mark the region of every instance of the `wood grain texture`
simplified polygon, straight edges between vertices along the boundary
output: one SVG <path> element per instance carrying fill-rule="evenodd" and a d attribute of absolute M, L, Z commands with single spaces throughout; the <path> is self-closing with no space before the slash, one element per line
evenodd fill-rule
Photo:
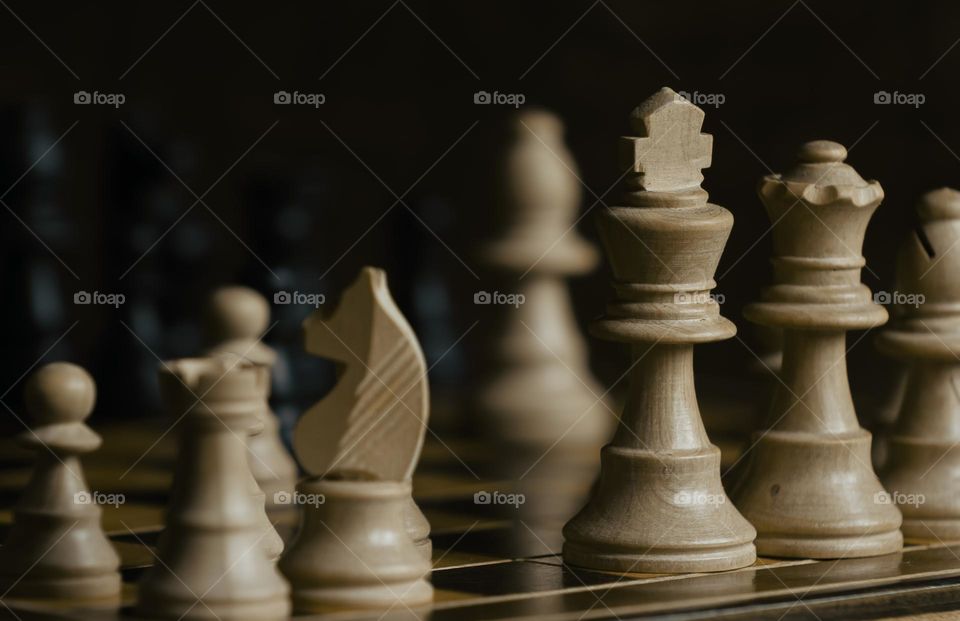
<path fill-rule="evenodd" d="M 772 223 L 774 283 L 764 290 L 761 301 L 745 308 L 744 315 L 753 322 L 784 329 L 783 366 L 768 418 L 751 443 L 744 468 L 731 493 L 735 504 L 758 530 L 757 551 L 764 555 L 806 558 L 835 558 L 877 555 L 898 551 L 902 546 L 901 517 L 896 507 L 884 502 L 884 491 L 871 466 L 871 436 L 858 423 L 851 397 L 846 368 L 846 330 L 872 328 L 886 322 L 886 310 L 873 302 L 870 290 L 860 283 L 860 271 L 865 262 L 860 253 L 868 221 L 884 195 L 877 181 L 865 181 L 845 162 L 846 149 L 833 141 L 814 141 L 801 146 L 798 164 L 787 174 L 765 176 L 758 192 Z"/>
<path fill-rule="evenodd" d="M 604 209 L 599 218 L 600 233 L 613 271 L 615 296 L 608 305 L 606 316 L 592 325 L 596 336 L 631 344 L 632 362 L 627 402 L 612 442 L 603 449 L 601 477 L 594 493 L 584 508 L 564 527 L 564 560 L 569 564 L 604 570 L 672 573 L 729 570 L 755 562 L 754 530 L 729 502 L 720 482 L 720 452 L 707 438 L 698 408 L 693 378 L 693 344 L 732 337 L 736 328 L 719 314 L 719 306 L 710 295 L 715 270 L 734 220 L 724 208 L 707 203 L 707 193 L 700 188 L 701 168 L 710 164 L 712 138 L 700 132 L 704 112 L 665 87 L 637 108 L 630 119 L 637 137 L 622 138 L 626 185 L 625 206 Z"/>

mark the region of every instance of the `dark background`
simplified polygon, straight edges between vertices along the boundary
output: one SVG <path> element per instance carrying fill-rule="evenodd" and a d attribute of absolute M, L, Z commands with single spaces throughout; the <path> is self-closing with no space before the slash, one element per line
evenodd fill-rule
<path fill-rule="evenodd" d="M 88 366 L 100 384 L 99 416 L 137 416 L 159 408 L 151 385 L 158 359 L 194 354 L 201 345 L 198 317 L 205 294 L 217 284 L 244 283 L 270 295 L 282 289 L 335 295 L 367 263 L 387 268 L 394 295 L 422 338 L 428 358 L 436 358 L 462 334 L 454 283 L 473 282 L 468 226 L 490 184 L 482 147 L 507 107 L 473 105 L 476 90 L 516 93 L 561 115 L 585 185 L 583 207 L 617 203 L 617 136 L 626 133 L 629 110 L 662 86 L 725 96 L 720 108 L 706 107 L 704 131 L 714 135 L 713 167 L 703 172 L 712 201 L 731 210 L 737 222 L 717 273 L 724 313 L 739 325 L 742 338 L 698 348 L 698 372 L 735 379 L 746 373 L 760 347 L 740 311 L 769 279 L 769 222 L 753 190 L 762 174 L 788 169 L 801 142 L 821 137 L 850 147 L 849 161 L 865 178 L 880 180 L 887 195 L 867 231 L 864 280 L 873 290 L 890 290 L 895 247 L 913 221 L 913 206 L 924 191 L 959 182 L 956 74 L 960 65 L 960 4 L 947 3 L 785 1 L 767 2 L 456 2 L 423 0 L 301 3 L 169 2 L 44 3 L 8 0 L 0 10 L 0 217 L 4 218 L 2 399 L 18 412 L 23 375 L 37 363 L 65 358 Z M 299 355 L 299 321 L 311 309 L 275 306 L 276 325 L 265 340 L 282 349 L 294 369 L 290 401 L 306 404 L 329 385 L 329 369 Z M 849 352 L 855 391 L 880 399 L 891 367 L 875 353 L 869 335 Z M 571 282 L 582 326 L 603 311 L 607 273 L 605 267 Z M 609 382 L 627 367 L 623 348 L 590 340 L 595 370 Z M 459 346 L 430 375 L 438 390 L 463 383 L 463 356 Z M 324 93 L 327 102 L 318 108 L 274 105 L 276 90 Z M 128 301 L 119 308 L 72 304 L 75 291 L 123 293 Z M 125 94 L 121 108 L 72 103 L 78 90 Z M 923 93 L 923 106 L 874 105 L 874 92 Z M 589 213 L 578 229 L 596 240 Z"/>

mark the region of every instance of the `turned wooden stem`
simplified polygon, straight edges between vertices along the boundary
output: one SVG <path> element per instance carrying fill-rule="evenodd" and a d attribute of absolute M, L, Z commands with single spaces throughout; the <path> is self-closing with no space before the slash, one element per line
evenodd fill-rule
<path fill-rule="evenodd" d="M 630 373 L 630 392 L 613 442 L 615 446 L 652 450 L 700 450 L 711 446 L 702 422 L 695 391 L 692 345 L 651 345 L 642 343 L 633 345 L 634 365 Z"/>
<path fill-rule="evenodd" d="M 782 384 L 778 384 L 773 403 L 769 416 L 768 427 L 783 431 L 819 433 L 844 433 L 858 430 L 859 426 L 852 400 L 848 380 L 845 355 L 846 351 L 846 331 L 811 331 L 786 330 L 784 334 L 783 367 L 781 373 Z"/>

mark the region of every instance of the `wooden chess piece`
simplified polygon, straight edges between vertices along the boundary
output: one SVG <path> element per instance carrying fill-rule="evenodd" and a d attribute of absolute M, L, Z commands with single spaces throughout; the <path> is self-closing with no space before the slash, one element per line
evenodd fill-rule
<path fill-rule="evenodd" d="M 242 356 L 266 367 L 272 375 L 277 358 L 276 352 L 260 340 L 268 329 L 270 310 L 268 302 L 261 294 L 250 288 L 238 286 L 229 286 L 217 289 L 209 298 L 205 311 L 205 322 L 208 341 L 213 345 L 208 349 L 207 354 L 230 353 Z M 281 439 L 279 421 L 266 401 L 264 409 L 258 416 L 264 430 L 250 438 L 248 449 L 251 453 L 250 466 L 255 479 L 265 495 L 267 510 L 271 512 L 292 509 L 290 505 L 275 502 L 276 498 L 290 495 L 295 487 L 298 473 L 296 464 Z"/>
<path fill-rule="evenodd" d="M 248 470 L 247 487 L 258 509 L 258 515 L 264 535 L 262 540 L 265 552 L 270 560 L 277 561 L 280 557 L 284 548 L 284 542 L 274 526 L 266 510 L 266 495 L 253 474 L 254 470 L 251 466 Z M 259 415 L 254 416 L 251 420 L 247 438 L 248 461 L 255 459 L 257 455 L 249 450 L 250 443 L 259 435 L 263 433 L 265 426 L 263 413 L 268 410 L 267 399 L 269 387 L 269 369 L 264 366 L 258 366 L 258 371 L 266 377 L 256 385 L 263 387 L 265 391 L 262 396 L 263 401 Z M 284 492 L 274 492 L 280 495 Z"/>
<path fill-rule="evenodd" d="M 755 435 L 742 477 L 737 481 L 731 494 L 738 508 L 758 530 L 757 548 L 760 555 L 807 558 L 843 558 L 885 554 L 902 549 L 901 515 L 895 506 L 882 503 L 883 489 L 871 466 L 871 434 L 859 426 L 852 400 L 846 371 L 846 332 L 851 329 L 869 329 L 883 324 L 888 317 L 884 307 L 874 304 L 869 289 L 860 282 L 860 271 L 866 262 L 860 254 L 867 223 L 884 196 L 878 182 L 866 181 L 844 161 L 847 152 L 842 145 L 824 140 L 805 143 L 798 155 L 800 162 L 788 174 L 764 176 L 758 191 L 773 225 L 774 284 L 763 291 L 761 301 L 745 308 L 744 314 L 750 321 L 784 329 L 783 367 L 766 423 Z"/>
<path fill-rule="evenodd" d="M 597 221 L 613 273 L 615 297 L 608 305 L 606 316 L 592 325 L 592 333 L 601 338 L 630 343 L 633 361 L 627 401 L 613 440 L 601 452 L 601 477 L 589 502 L 564 528 L 564 562 L 602 570 L 668 573 L 728 570 L 755 562 L 754 530 L 728 500 L 720 482 L 720 451 L 708 440 L 698 408 L 693 376 L 693 345 L 733 337 L 736 327 L 720 315 L 718 303 L 708 294 L 715 285 L 713 276 L 734 220 L 729 211 L 707 202 L 700 171 L 711 163 L 712 136 L 700 133 L 704 112 L 666 87 L 635 108 L 630 121 L 637 136 L 621 138 L 625 168 L 629 167 L 623 206 L 604 208 Z"/>
<path fill-rule="evenodd" d="M 415 335 L 392 299 L 382 270 L 367 267 L 344 293 L 334 311 L 318 310 L 304 321 L 306 351 L 336 361 L 341 367 L 339 380 L 329 394 L 303 414 L 294 433 L 294 449 L 301 464 L 312 475 L 297 487 L 301 498 L 326 498 L 327 503 L 306 503 L 303 524 L 279 563 L 291 583 L 296 610 L 313 613 L 345 606 L 384 607 L 421 604 L 432 599 L 432 588 L 424 577 L 430 572 L 429 524 L 413 501 L 410 482 L 424 442 L 429 405 L 426 365 Z"/>
<path fill-rule="evenodd" d="M 25 402 L 33 419 L 32 428 L 18 436 L 18 442 L 36 454 L 36 463 L 31 477 L 14 509 L 13 523 L 0 553 L 0 593 L 7 597 L 81 601 L 112 600 L 119 597 L 121 586 L 118 556 L 101 528 L 101 510 L 95 502 L 84 477 L 80 456 L 96 450 L 101 444 L 101 438 L 84 424 L 94 408 L 96 388 L 93 380 L 83 368 L 70 363 L 58 362 L 45 365 L 32 375 L 26 386 Z"/>
<path fill-rule="evenodd" d="M 478 432 L 495 441 L 533 450 L 540 457 L 544 449 L 559 446 L 601 446 L 613 429 L 617 417 L 604 397 L 605 391 L 589 370 L 587 346 L 579 332 L 565 278 L 589 272 L 597 265 L 598 253 L 574 228 L 582 197 L 574 160 L 564 144 L 564 126 L 559 118 L 546 110 L 521 110 L 510 118 L 506 143 L 501 148 L 491 205 L 487 206 L 489 228 L 475 250 L 486 290 L 475 293 L 474 300 L 481 318 L 475 338 L 479 345 L 472 357 L 476 371 L 466 400 Z"/>
<path fill-rule="evenodd" d="M 288 586 L 264 550 L 264 539 L 269 536 L 262 521 L 263 512 L 251 495 L 245 438 L 267 392 L 268 375 L 261 367 L 238 357 L 218 357 L 184 359 L 165 363 L 160 372 L 161 389 L 169 408 L 179 416 L 183 412 L 185 427 L 180 433 L 179 463 L 174 484 L 175 492 L 158 545 L 158 562 L 145 572 L 138 586 L 137 612 L 146 616 L 179 619 L 266 620 L 285 619 L 290 611 Z"/>
<path fill-rule="evenodd" d="M 880 350 L 903 361 L 907 366 L 907 382 L 900 412 L 887 443 L 887 461 L 879 473 L 892 502 L 898 505 L 904 517 L 902 531 L 908 540 L 922 542 L 960 540 L 960 391 L 960 253 L 950 251 L 960 240 L 960 192 L 947 187 L 925 194 L 918 209 L 921 224 L 908 236 L 898 255 L 897 282 L 894 301 L 899 309 L 891 326 L 879 336 L 876 343 Z"/>

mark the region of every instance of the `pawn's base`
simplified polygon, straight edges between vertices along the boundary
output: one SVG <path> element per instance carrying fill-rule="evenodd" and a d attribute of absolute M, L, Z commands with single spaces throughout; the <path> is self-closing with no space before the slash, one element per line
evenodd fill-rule
<path fill-rule="evenodd" d="M 899 530 L 883 532 L 873 535 L 860 535 L 832 537 L 827 536 L 817 537 L 759 535 L 755 543 L 759 553 L 765 557 L 786 558 L 832 559 L 841 558 L 853 558 L 877 556 L 899 551 L 903 546 L 903 534 Z"/>
<path fill-rule="evenodd" d="M 753 542 L 756 532 L 728 500 L 721 485 L 719 472 L 720 452 L 714 445 L 696 452 L 657 452 L 608 446 L 603 449 L 601 478 L 590 501 L 564 528 L 564 560 L 567 564 L 608 571 L 652 573 L 678 573 L 723 571 L 751 565 L 757 558 Z"/>
<path fill-rule="evenodd" d="M 899 436 L 888 437 L 888 457 L 880 474 L 880 478 L 888 492 L 889 500 L 898 506 L 904 518 L 901 529 L 907 541 L 920 543 L 944 542 L 960 540 L 960 495 L 956 490 L 960 489 L 960 449 L 952 439 Z"/>

